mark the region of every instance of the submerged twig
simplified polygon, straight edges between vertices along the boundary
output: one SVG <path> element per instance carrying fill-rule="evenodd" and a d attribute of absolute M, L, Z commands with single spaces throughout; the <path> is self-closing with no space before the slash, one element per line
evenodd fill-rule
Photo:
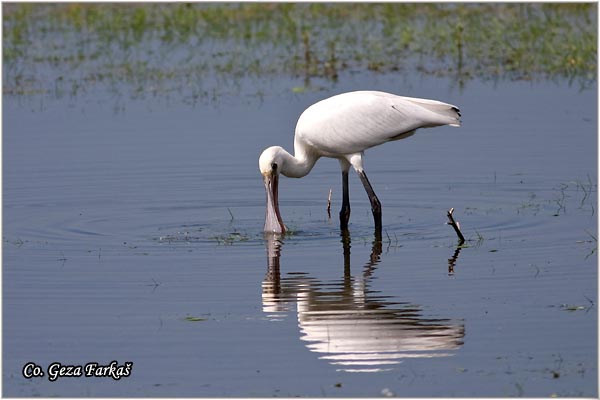
<path fill-rule="evenodd" d="M 60 250 L 61 256 L 62 257 L 57 259 L 58 261 L 62 261 L 62 266 L 64 266 L 67 260 L 67 259 L 63 252 L 61 251 Z"/>
<path fill-rule="evenodd" d="M 155 280 L 155 279 L 151 277 L 151 279 L 153 282 L 153 284 L 147 284 L 144 286 L 149 286 L 153 287 L 152 293 L 153 292 L 160 286 L 160 283 Z"/>
<path fill-rule="evenodd" d="M 454 220 L 453 216 L 454 208 L 452 208 L 447 212 L 447 216 L 449 220 L 446 224 L 451 225 L 454 229 L 459 239 L 459 245 L 464 243 L 465 239 L 460 229 L 460 226 L 458 222 Z"/>

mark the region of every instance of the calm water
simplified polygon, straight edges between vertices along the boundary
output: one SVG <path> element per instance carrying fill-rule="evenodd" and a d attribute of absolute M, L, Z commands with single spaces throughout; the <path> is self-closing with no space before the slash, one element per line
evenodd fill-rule
<path fill-rule="evenodd" d="M 277 90 L 263 98 L 231 97 L 194 108 L 156 98 L 132 101 L 109 99 L 100 103 L 89 97 L 33 102 L 4 96 L 3 134 L 3 396 L 12 396 L 524 396 L 597 396 L 597 91 L 552 83 L 470 83 L 462 92 L 445 80 L 416 78 L 408 84 L 391 75 L 345 75 L 334 88 L 301 94 Z M 367 151 L 365 166 L 383 205 L 384 234 L 381 242 L 374 241 L 369 202 L 355 173 L 351 177 L 351 235 L 342 238 L 337 227 L 341 180 L 337 160 L 322 159 L 307 178 L 280 180 L 281 210 L 285 223 L 297 233 L 285 238 L 263 236 L 264 191 L 256 160 L 262 149 L 275 143 L 291 150 L 296 119 L 309 104 L 338 92 L 367 88 L 442 100 L 461 106 L 464 127 L 421 130 L 416 136 Z M 105 364 L 133 362 L 130 376 L 121 378 L 65 377 L 49 382 L 46 369 L 52 362 L 83 366 L 90 362 Z M 452 206 L 470 246 L 461 249 L 444 213 Z M 25 379 L 21 372 L 28 361 L 40 366 L 46 376 Z M 333 188 L 332 220 L 328 220 L 326 206 L 329 189 Z"/>

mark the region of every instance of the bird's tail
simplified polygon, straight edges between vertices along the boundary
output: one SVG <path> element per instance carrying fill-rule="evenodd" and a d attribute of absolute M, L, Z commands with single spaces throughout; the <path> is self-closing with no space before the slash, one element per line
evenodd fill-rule
<path fill-rule="evenodd" d="M 434 100 L 415 98 L 406 97 L 406 99 L 436 114 L 439 118 L 439 124 L 435 125 L 448 125 L 458 127 L 462 124 L 460 118 L 461 116 L 459 108 L 453 105 Z"/>

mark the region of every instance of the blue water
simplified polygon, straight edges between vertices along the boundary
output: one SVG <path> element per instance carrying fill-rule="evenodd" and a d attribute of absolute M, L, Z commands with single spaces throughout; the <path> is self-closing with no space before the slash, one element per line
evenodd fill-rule
<path fill-rule="evenodd" d="M 280 79 L 270 83 L 275 89 L 263 97 L 229 96 L 194 106 L 160 98 L 116 99 L 94 91 L 73 99 L 4 97 L 3 108 L 3 396 L 210 396 L 475 396 L 597 396 L 597 89 L 544 82 L 471 82 L 461 91 L 450 80 L 377 74 L 349 74 L 321 90 L 292 93 L 295 83 Z M 257 164 L 261 150 L 273 144 L 292 149 L 294 127 L 299 114 L 312 103 L 335 93 L 360 89 L 372 89 L 451 102 L 461 107 L 464 126 L 422 130 L 411 138 L 368 150 L 364 165 L 384 207 L 382 242 L 374 241 L 369 202 L 355 173 L 350 177 L 352 212 L 349 237 L 341 237 L 337 224 L 341 179 L 337 160 L 321 159 L 307 178 L 279 181 L 282 218 L 295 234 L 282 238 L 262 236 L 265 194 Z M 46 369 L 53 362 L 76 366 L 94 362 L 105 364 L 133 362 L 130 376 L 121 378 L 65 377 L 49 382 Z M 469 246 L 456 249 L 457 239 L 444 214 L 453 206 Z M 28 361 L 40 366 L 45 376 L 26 379 L 21 372 Z M 332 188 L 332 220 L 326 215 L 327 195 Z"/>

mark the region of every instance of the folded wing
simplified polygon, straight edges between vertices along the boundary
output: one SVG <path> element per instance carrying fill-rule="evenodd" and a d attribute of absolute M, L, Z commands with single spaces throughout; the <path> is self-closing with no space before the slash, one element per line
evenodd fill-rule
<path fill-rule="evenodd" d="M 402 139 L 414 134 L 416 129 L 443 125 L 460 126 L 460 113 L 458 107 L 439 101 L 399 96 L 383 92 L 369 91 L 357 91 L 343 94 L 326 99 L 311 106 L 301 115 L 296 128 L 296 140 L 326 156 L 332 156 L 355 153 L 389 141 Z"/>

